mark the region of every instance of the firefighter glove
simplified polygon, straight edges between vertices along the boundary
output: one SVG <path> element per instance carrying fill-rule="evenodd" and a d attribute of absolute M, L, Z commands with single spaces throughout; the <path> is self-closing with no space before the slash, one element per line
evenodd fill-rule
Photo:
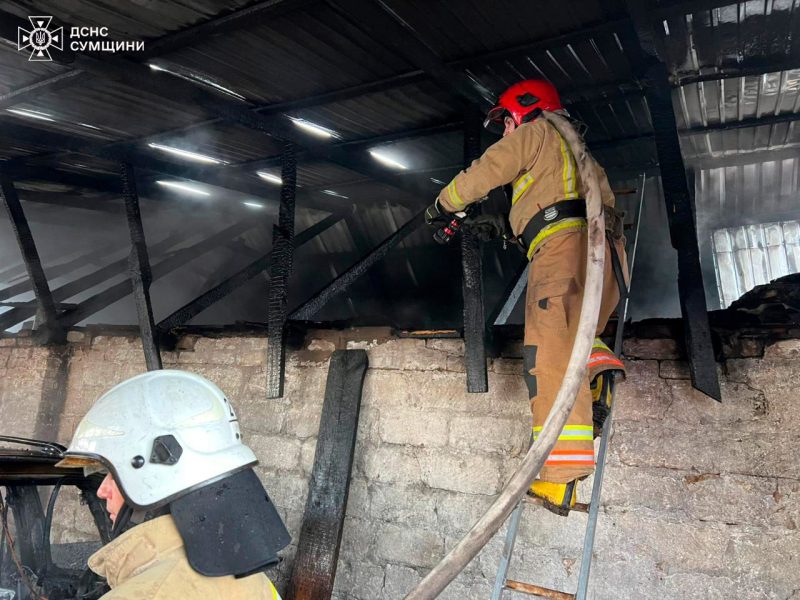
<path fill-rule="evenodd" d="M 428 226 L 436 226 L 438 227 L 445 224 L 449 221 L 449 216 L 440 205 L 437 198 L 432 205 L 425 210 L 425 221 Z"/>

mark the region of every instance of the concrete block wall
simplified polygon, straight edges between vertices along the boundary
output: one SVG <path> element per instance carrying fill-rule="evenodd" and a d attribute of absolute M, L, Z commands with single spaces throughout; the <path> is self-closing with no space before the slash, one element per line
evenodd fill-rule
<path fill-rule="evenodd" d="M 299 533 L 313 460 L 330 353 L 337 347 L 366 348 L 371 363 L 365 382 L 355 459 L 335 590 L 338 600 L 400 599 L 458 541 L 492 501 L 525 454 L 529 433 L 529 412 L 518 347 L 490 362 L 489 394 L 466 394 L 461 340 L 395 339 L 382 329 L 310 334 L 302 350 L 289 352 L 285 396 L 277 401 L 265 399 L 265 338 L 256 336 L 184 337 L 174 352 L 163 352 L 165 367 L 185 368 L 209 377 L 228 393 L 239 414 L 245 438 L 261 460 L 258 472 L 295 537 Z M 794 440 L 798 426 L 795 383 L 800 373 L 800 340 L 787 340 L 768 346 L 763 356 L 729 360 L 720 370 L 724 395 L 721 405 L 694 391 L 674 340 L 627 340 L 628 380 L 620 386 L 593 566 L 592 598 L 687 598 L 800 599 L 800 532 L 800 462 Z M 138 339 L 134 336 L 74 334 L 68 355 L 67 392 L 57 438 L 66 443 L 78 420 L 101 392 L 145 368 Z M 565 520 L 535 506 L 526 506 L 510 577 L 572 592 L 577 583 L 585 515 L 575 514 Z M 4 432 L 27 436 L 33 433 L 46 376 L 47 349 L 31 347 L 23 337 L 0 345 L 0 367 L 5 369 L 0 389 Z M 443 594 L 441 598 L 488 598 L 502 547 L 504 528 Z M 60 540 L 82 539 L 87 527 L 65 514 Z M 290 572 L 295 545 L 272 575 L 281 590 Z M 587 500 L 591 486 L 583 485 L 581 496 Z"/>

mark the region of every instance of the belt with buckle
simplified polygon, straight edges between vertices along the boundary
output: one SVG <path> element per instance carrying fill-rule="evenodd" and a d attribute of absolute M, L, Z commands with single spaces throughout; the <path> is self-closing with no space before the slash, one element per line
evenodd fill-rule
<path fill-rule="evenodd" d="M 574 218 L 579 218 L 586 219 L 586 204 L 584 199 L 572 199 L 570 200 L 562 200 L 540 211 L 529 220 L 522 233 L 518 238 L 521 244 L 523 252 L 529 254 L 531 249 L 530 247 L 542 230 L 546 227 L 565 219 Z"/>

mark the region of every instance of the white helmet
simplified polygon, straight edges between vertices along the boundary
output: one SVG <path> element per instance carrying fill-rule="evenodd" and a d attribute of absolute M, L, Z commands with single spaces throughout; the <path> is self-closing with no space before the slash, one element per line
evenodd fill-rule
<path fill-rule="evenodd" d="M 207 379 L 189 372 L 177 370 L 156 370 L 134 377 L 119 384 L 99 398 L 80 423 L 60 465 L 65 466 L 102 466 L 110 470 L 126 501 L 135 509 L 142 510 L 164 505 L 200 487 L 258 463 L 251 449 L 242 443 L 239 425 L 233 409 L 223 392 Z"/>

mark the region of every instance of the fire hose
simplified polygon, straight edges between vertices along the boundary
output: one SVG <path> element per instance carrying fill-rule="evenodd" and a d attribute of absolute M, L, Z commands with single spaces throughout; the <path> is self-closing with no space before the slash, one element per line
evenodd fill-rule
<path fill-rule="evenodd" d="M 426 600 L 434 598 L 462 571 L 500 528 L 538 474 L 556 442 L 571 413 L 580 386 L 584 384 L 586 376 L 586 365 L 595 335 L 601 302 L 606 242 L 603 209 L 598 175 L 593 158 L 589 154 L 581 137 L 566 118 L 553 112 L 543 111 L 542 116 L 557 129 L 570 148 L 576 160 L 581 179 L 587 187 L 586 196 L 588 233 L 586 279 L 578 327 L 568 365 L 553 406 L 536 441 L 532 445 L 521 464 L 492 505 L 463 538 L 417 586 L 406 596 L 406 600 Z"/>

